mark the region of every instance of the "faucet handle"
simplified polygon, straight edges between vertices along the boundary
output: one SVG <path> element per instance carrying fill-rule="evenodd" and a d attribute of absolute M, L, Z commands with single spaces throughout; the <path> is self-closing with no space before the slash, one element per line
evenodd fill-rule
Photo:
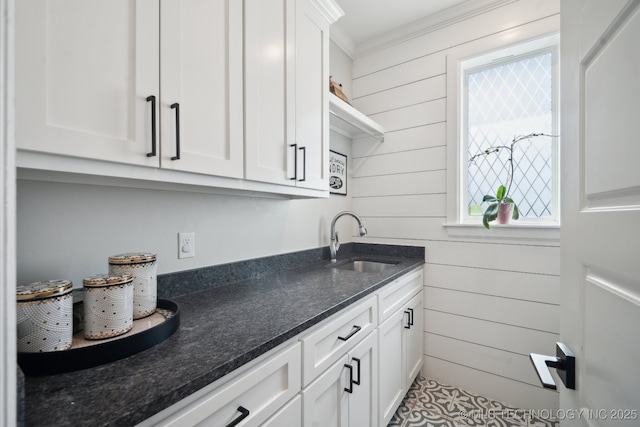
<path fill-rule="evenodd" d="M 337 230 L 334 235 L 335 244 L 335 248 L 337 251 L 340 246 L 338 234 Z"/>

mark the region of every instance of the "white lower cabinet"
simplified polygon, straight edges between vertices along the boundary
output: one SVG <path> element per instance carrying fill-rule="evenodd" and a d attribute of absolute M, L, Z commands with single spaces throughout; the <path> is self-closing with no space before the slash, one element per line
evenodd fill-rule
<path fill-rule="evenodd" d="M 365 299 L 346 308 L 284 344 L 270 355 L 263 356 L 238 374 L 234 373 L 208 386 L 141 423 L 140 426 L 203 426 L 332 427 L 386 427 L 423 364 L 423 314 L 422 271 L 421 267 L 395 280 Z"/>
<path fill-rule="evenodd" d="M 168 414 L 174 407 L 170 408 L 142 423 L 141 425 L 155 425 L 180 427 L 197 425 L 214 427 L 240 425 L 244 427 L 259 426 L 299 393 L 301 386 L 301 353 L 300 344 L 296 343 L 275 354 L 246 372 L 224 384 L 211 390 L 200 390 L 197 400 L 188 398 L 176 405 L 182 409 L 175 408 L 173 414 Z"/>
<path fill-rule="evenodd" d="M 302 397 L 298 395 L 288 403 L 261 426 L 263 427 L 300 427 L 302 420 Z"/>
<path fill-rule="evenodd" d="M 308 385 L 331 365 L 350 351 L 353 346 L 377 327 L 377 306 L 375 296 L 371 296 L 362 302 L 357 303 L 324 321 L 323 323 L 301 337 L 303 358 L 303 388 Z"/>
<path fill-rule="evenodd" d="M 309 386 L 302 391 L 304 408 L 303 417 L 303 427 L 375 427 L 377 423 L 377 413 L 376 409 L 377 397 L 377 332 L 373 331 L 364 339 L 323 373 Z"/>
<path fill-rule="evenodd" d="M 380 426 L 386 426 L 398 407 L 413 381 L 419 373 L 423 363 L 423 297 L 421 287 L 407 301 L 405 297 L 399 309 L 388 316 L 380 325 L 378 329 L 379 349 L 379 412 Z M 419 280 L 422 283 L 422 275 L 420 271 Z"/>

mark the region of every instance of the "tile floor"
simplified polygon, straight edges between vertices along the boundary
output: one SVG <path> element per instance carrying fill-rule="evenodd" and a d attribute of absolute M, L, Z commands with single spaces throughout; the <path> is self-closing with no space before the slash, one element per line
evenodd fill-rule
<path fill-rule="evenodd" d="M 526 411 L 506 405 L 500 402 L 481 396 L 419 376 L 410 388 L 404 400 L 389 423 L 388 427 L 521 427 L 558 427 L 560 423 L 556 420 L 534 418 Z"/>

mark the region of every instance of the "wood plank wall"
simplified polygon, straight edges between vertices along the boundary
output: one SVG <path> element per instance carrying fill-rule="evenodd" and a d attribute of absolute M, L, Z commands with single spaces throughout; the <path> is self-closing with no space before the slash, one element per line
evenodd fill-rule
<path fill-rule="evenodd" d="M 544 20 L 559 21 L 559 2 L 554 0 L 514 2 L 401 43 L 372 51 L 354 60 L 353 104 L 387 129 L 384 143 L 365 138 L 353 142 L 353 178 L 350 184 L 353 197 L 353 210 L 364 218 L 370 235 L 357 241 L 426 246 L 424 338 L 424 375 L 526 409 L 558 409 L 558 394 L 541 387 L 528 358 L 530 352 L 553 354 L 558 336 L 560 251 L 559 242 L 504 240 L 450 237 L 445 226 L 447 202 L 447 104 L 457 100 L 447 98 L 447 52 L 464 44 Z"/>

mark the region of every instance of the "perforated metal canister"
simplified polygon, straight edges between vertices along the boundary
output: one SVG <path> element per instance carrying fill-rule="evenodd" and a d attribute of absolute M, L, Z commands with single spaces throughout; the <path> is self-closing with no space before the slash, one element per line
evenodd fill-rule
<path fill-rule="evenodd" d="M 157 304 L 157 267 L 156 254 L 148 253 L 126 253 L 109 257 L 109 272 L 113 274 L 129 274 L 133 276 L 133 319 L 139 319 L 150 315 L 155 312 Z"/>
<path fill-rule="evenodd" d="M 69 349 L 72 344 L 72 335 L 73 323 L 72 308 L 73 302 L 71 293 L 72 289 L 72 282 L 68 280 L 47 280 L 18 286 L 16 290 L 17 306 L 17 346 L 19 352 L 49 352 Z"/>
<path fill-rule="evenodd" d="M 100 274 L 83 279 L 84 291 L 84 336 L 88 339 L 102 339 L 117 336 L 128 332 L 133 326 L 133 276 L 126 274 Z"/>

